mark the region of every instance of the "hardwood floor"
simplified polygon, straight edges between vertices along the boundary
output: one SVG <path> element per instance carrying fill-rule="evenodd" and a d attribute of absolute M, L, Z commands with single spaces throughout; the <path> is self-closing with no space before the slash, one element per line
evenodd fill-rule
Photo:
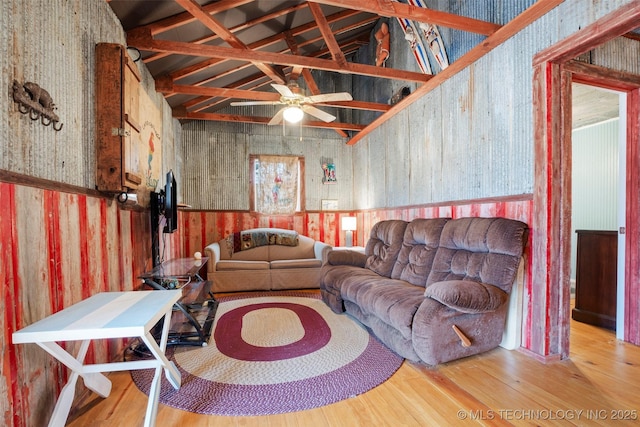
<path fill-rule="evenodd" d="M 301 426 L 423 426 L 474 425 L 613 426 L 640 425 L 640 347 L 616 340 L 613 332 L 572 321 L 571 338 L 571 357 L 567 360 L 544 364 L 518 351 L 508 351 L 501 348 L 476 356 L 434 367 L 429 367 L 405 362 L 390 380 L 362 395 L 330 405 L 306 411 L 271 416 L 247 417 L 203 416 L 160 405 L 157 420 L 157 426 Z M 142 426 L 147 398 L 132 382 L 129 372 L 110 373 L 113 387 L 110 397 L 104 400 L 91 393 L 84 401 L 76 402 L 67 426 Z"/>

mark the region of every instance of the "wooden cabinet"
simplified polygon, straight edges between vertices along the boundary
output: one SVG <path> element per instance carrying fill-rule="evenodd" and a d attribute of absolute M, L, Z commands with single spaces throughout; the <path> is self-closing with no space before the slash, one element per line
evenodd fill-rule
<path fill-rule="evenodd" d="M 96 72 L 95 91 L 97 151 L 96 155 L 97 167 L 96 185 L 98 190 L 108 192 L 120 192 L 134 190 L 143 182 L 140 166 L 140 145 L 139 104 L 140 73 L 122 45 L 107 43 L 98 43 L 96 47 Z"/>
<path fill-rule="evenodd" d="M 616 328 L 617 278 L 617 248 L 618 244 L 616 231 L 576 230 L 577 236 L 576 288 L 575 307 L 571 314 L 574 320 L 611 329 Z"/>

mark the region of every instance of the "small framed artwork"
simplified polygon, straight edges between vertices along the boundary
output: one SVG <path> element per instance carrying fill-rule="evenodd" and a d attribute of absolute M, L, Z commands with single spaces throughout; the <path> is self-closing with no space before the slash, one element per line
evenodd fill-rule
<path fill-rule="evenodd" d="M 323 174 L 323 178 L 322 180 L 323 184 L 334 184 L 337 182 L 335 164 L 326 162 L 328 163 L 322 163 Z"/>
<path fill-rule="evenodd" d="M 336 199 L 323 199 L 321 200 L 322 210 L 324 211 L 328 211 L 337 210 L 338 208 L 338 200 Z"/>

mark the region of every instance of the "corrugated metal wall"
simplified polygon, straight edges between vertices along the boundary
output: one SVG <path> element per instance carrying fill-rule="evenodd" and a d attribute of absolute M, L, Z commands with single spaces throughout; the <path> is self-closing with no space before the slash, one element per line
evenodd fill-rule
<path fill-rule="evenodd" d="M 7 93 L 14 79 L 21 83 L 28 81 L 35 82 L 50 93 L 57 107 L 56 112 L 64 128 L 57 132 L 19 113 L 12 99 L 7 107 L 0 110 L 0 130 L 3 150 L 0 159 L 0 168 L 24 174 L 89 188 L 95 187 L 95 152 L 93 142 L 93 80 L 94 45 L 97 40 L 124 42 L 123 31 L 114 25 L 112 16 L 106 12 L 108 5 L 103 2 L 93 1 L 84 2 L 59 0 L 45 1 L 30 0 L 21 2 L 4 1 L 0 3 L 0 25 L 3 39 L 1 44 L 0 67 L 3 71 L 0 78 L 0 85 Z"/>
<path fill-rule="evenodd" d="M 640 49 L 637 48 L 637 41 L 627 38 L 621 37 L 610 41 L 595 49 L 591 53 L 591 63 L 608 67 L 613 69 L 635 74 L 640 74 Z"/>
<path fill-rule="evenodd" d="M 6 108 L 0 109 L 0 169 L 91 189 L 95 188 L 95 145 L 94 106 L 95 44 L 99 42 L 126 44 L 124 32 L 105 0 L 28 0 L 28 1 L 0 1 L 0 71 L 0 84 L 8 102 Z M 64 128 L 58 132 L 20 113 L 10 95 L 13 79 L 22 84 L 28 81 L 37 83 L 50 94 L 57 107 L 56 112 Z M 175 154 L 174 142 L 179 135 L 174 129 L 171 111 L 163 100 L 162 95 L 155 92 L 154 83 L 147 73 L 143 73 L 143 86 L 150 97 L 162 109 L 165 122 L 162 138 L 164 147 L 163 162 L 164 169 L 180 167 Z"/>
<path fill-rule="evenodd" d="M 361 167 L 374 166 L 367 174 L 354 174 L 354 188 L 359 189 L 352 208 L 363 209 L 463 200 L 533 193 L 533 165 L 532 58 L 537 52 L 561 40 L 629 1 L 595 2 L 583 0 L 566 1 L 481 59 L 448 80 L 438 88 L 412 104 L 406 111 L 395 116 L 355 145 L 353 150 L 354 170 Z M 460 12 L 468 16 L 500 22 L 501 18 L 531 2 L 524 2 L 517 6 L 509 1 L 483 12 L 484 2 L 439 2 L 433 9 Z M 594 53 L 593 63 L 638 73 L 638 49 L 625 57 L 622 44 L 635 42 L 622 40 L 616 45 L 603 47 Z M 470 49 L 476 41 L 470 39 L 465 49 L 457 45 L 451 53 L 453 59 Z M 444 43 L 456 37 L 455 33 L 443 30 Z M 403 181 L 400 191 L 396 192 L 394 186 Z"/>
<path fill-rule="evenodd" d="M 619 118 L 610 121 L 576 130 L 572 134 L 572 231 L 572 252 L 571 263 L 572 267 L 571 278 L 575 281 L 576 249 L 577 237 L 574 230 L 617 230 L 618 224 L 619 148 Z"/>
<path fill-rule="evenodd" d="M 320 210 L 322 199 L 338 199 L 338 209 L 345 210 L 350 208 L 352 204 L 351 147 L 345 146 L 345 140 L 333 131 L 318 129 L 291 127 L 287 126 L 283 133 L 283 126 L 260 126 L 241 124 L 230 124 L 215 122 L 194 121 L 183 126 L 183 140 L 182 149 L 185 166 L 183 175 L 182 200 L 194 209 L 211 210 L 249 210 L 249 155 L 264 154 L 296 155 L 305 157 L 305 205 L 307 210 Z M 321 167 L 323 162 L 334 162 L 337 173 L 337 184 L 327 185 L 322 183 L 323 171 Z M 257 113 L 266 116 L 276 110 Z"/>

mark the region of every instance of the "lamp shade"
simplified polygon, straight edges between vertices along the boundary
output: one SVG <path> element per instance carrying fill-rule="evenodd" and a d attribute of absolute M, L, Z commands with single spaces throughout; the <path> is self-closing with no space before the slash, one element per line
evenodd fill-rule
<path fill-rule="evenodd" d="M 341 220 L 341 229 L 344 231 L 355 231 L 357 228 L 357 221 L 356 217 L 342 217 Z"/>
<path fill-rule="evenodd" d="M 283 112 L 283 116 L 286 121 L 290 123 L 297 123 L 301 121 L 303 117 L 304 113 L 303 112 L 299 107 L 295 106 L 289 106 L 291 107 L 286 107 L 284 111 Z"/>

